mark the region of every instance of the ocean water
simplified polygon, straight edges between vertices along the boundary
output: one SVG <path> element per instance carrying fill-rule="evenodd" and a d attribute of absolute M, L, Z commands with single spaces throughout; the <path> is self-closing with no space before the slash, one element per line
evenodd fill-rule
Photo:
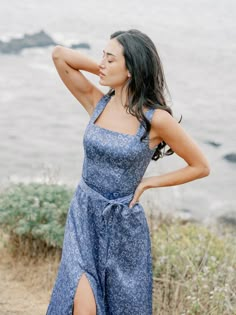
<path fill-rule="evenodd" d="M 157 188 L 145 191 L 141 198 L 144 205 L 158 211 L 177 213 L 181 212 L 203 221 L 214 218 L 229 211 L 236 211 L 235 188 L 236 169 L 235 164 L 224 160 L 223 156 L 228 153 L 236 152 L 236 113 L 235 109 L 236 91 L 235 87 L 236 77 L 236 4 L 234 0 L 216 1 L 211 0 L 189 1 L 185 0 L 147 1 L 87 1 L 60 1 L 13 0 L 9 2 L 0 1 L 0 39 L 7 40 L 43 30 L 62 45 L 88 41 L 92 49 L 83 51 L 100 61 L 103 48 L 111 33 L 120 29 L 137 28 L 146 33 L 152 38 L 156 45 L 162 61 L 168 86 L 171 94 L 170 104 L 177 120 L 183 114 L 182 126 L 195 140 L 208 158 L 211 168 L 211 174 L 207 177 L 177 186 Z M 82 136 L 89 119 L 88 114 L 63 84 L 54 67 L 51 57 L 52 47 L 23 50 L 19 55 L 0 55 L 0 185 L 4 186 L 11 181 L 22 181 L 41 180 L 47 176 L 74 186 L 78 183 L 81 174 L 83 158 Z M 145 176 L 153 176 L 165 173 L 185 166 L 185 161 L 175 155 L 150 163 Z M 88 78 L 98 85 L 98 77 L 88 74 Z M 212 146 L 206 141 L 215 141 L 221 143 L 219 147 Z M 100 87 L 105 92 L 106 88 Z"/>

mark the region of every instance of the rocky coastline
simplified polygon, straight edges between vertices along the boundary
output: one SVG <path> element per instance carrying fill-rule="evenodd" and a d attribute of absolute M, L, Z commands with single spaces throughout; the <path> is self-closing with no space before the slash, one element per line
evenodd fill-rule
<path fill-rule="evenodd" d="M 22 38 L 13 38 L 8 41 L 4 41 L 0 40 L 0 53 L 3 54 L 19 54 L 23 49 L 30 48 L 34 48 L 39 47 L 43 48 L 51 46 L 60 45 L 61 43 L 56 42 L 52 37 L 43 30 L 40 30 L 39 32 L 32 34 L 24 34 Z M 90 45 L 87 43 L 81 42 L 83 43 L 76 43 L 72 44 L 69 48 L 76 49 L 90 49 Z M 64 43 L 63 46 L 65 46 Z"/>

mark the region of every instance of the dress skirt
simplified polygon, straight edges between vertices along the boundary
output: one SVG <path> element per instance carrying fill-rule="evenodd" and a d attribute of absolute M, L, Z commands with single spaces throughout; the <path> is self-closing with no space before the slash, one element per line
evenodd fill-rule
<path fill-rule="evenodd" d="M 128 206 L 134 194 L 111 199 L 101 194 L 86 183 L 82 176 L 74 193 L 69 208 L 65 228 L 62 255 L 57 276 L 46 315 L 72 315 L 75 292 L 82 274 L 85 273 L 93 292 L 96 304 L 96 315 L 152 315 L 152 265 L 150 233 L 143 207 L 137 202 L 131 209 Z"/>

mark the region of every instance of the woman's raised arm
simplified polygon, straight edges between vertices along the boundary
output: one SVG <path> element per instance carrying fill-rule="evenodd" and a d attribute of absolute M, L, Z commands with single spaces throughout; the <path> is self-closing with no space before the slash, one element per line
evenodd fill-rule
<path fill-rule="evenodd" d="M 66 86 L 75 97 L 78 100 L 88 113 L 90 116 L 100 98 L 104 95 L 101 90 L 94 85 L 84 76 L 80 70 L 84 70 L 97 75 L 99 74 L 99 67 L 97 62 L 88 56 L 80 52 L 63 46 L 58 45 L 53 48 L 52 54 L 52 58 L 58 73 L 60 77 Z"/>

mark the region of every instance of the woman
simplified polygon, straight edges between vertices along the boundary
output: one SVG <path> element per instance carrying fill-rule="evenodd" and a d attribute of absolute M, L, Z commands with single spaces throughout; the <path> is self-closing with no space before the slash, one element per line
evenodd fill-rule
<path fill-rule="evenodd" d="M 143 208 L 138 200 L 144 191 L 148 189 L 182 184 L 209 175 L 209 163 L 197 145 L 172 116 L 172 111 L 166 104 L 164 93 L 166 87 L 161 63 L 154 44 L 148 36 L 137 30 L 130 30 L 113 33 L 103 52 L 102 60 L 99 64 L 86 55 L 68 48 L 57 46 L 53 49 L 52 57 L 57 70 L 63 82 L 89 114 L 90 119 L 85 131 L 83 141 L 85 154 L 81 178 L 70 204 L 66 223 L 62 255 L 58 274 L 46 315 L 64 315 L 68 314 L 81 315 L 103 315 L 107 314 L 118 315 L 152 315 L 152 271 L 151 248 L 148 226 Z M 187 162 L 187 167 L 159 176 L 143 178 L 144 173 L 151 159 L 157 160 L 163 153 L 166 143 L 170 148 L 166 154 L 176 153 Z M 99 76 L 101 85 L 110 87 L 109 93 L 105 94 L 88 80 L 80 70 L 87 71 Z"/>

